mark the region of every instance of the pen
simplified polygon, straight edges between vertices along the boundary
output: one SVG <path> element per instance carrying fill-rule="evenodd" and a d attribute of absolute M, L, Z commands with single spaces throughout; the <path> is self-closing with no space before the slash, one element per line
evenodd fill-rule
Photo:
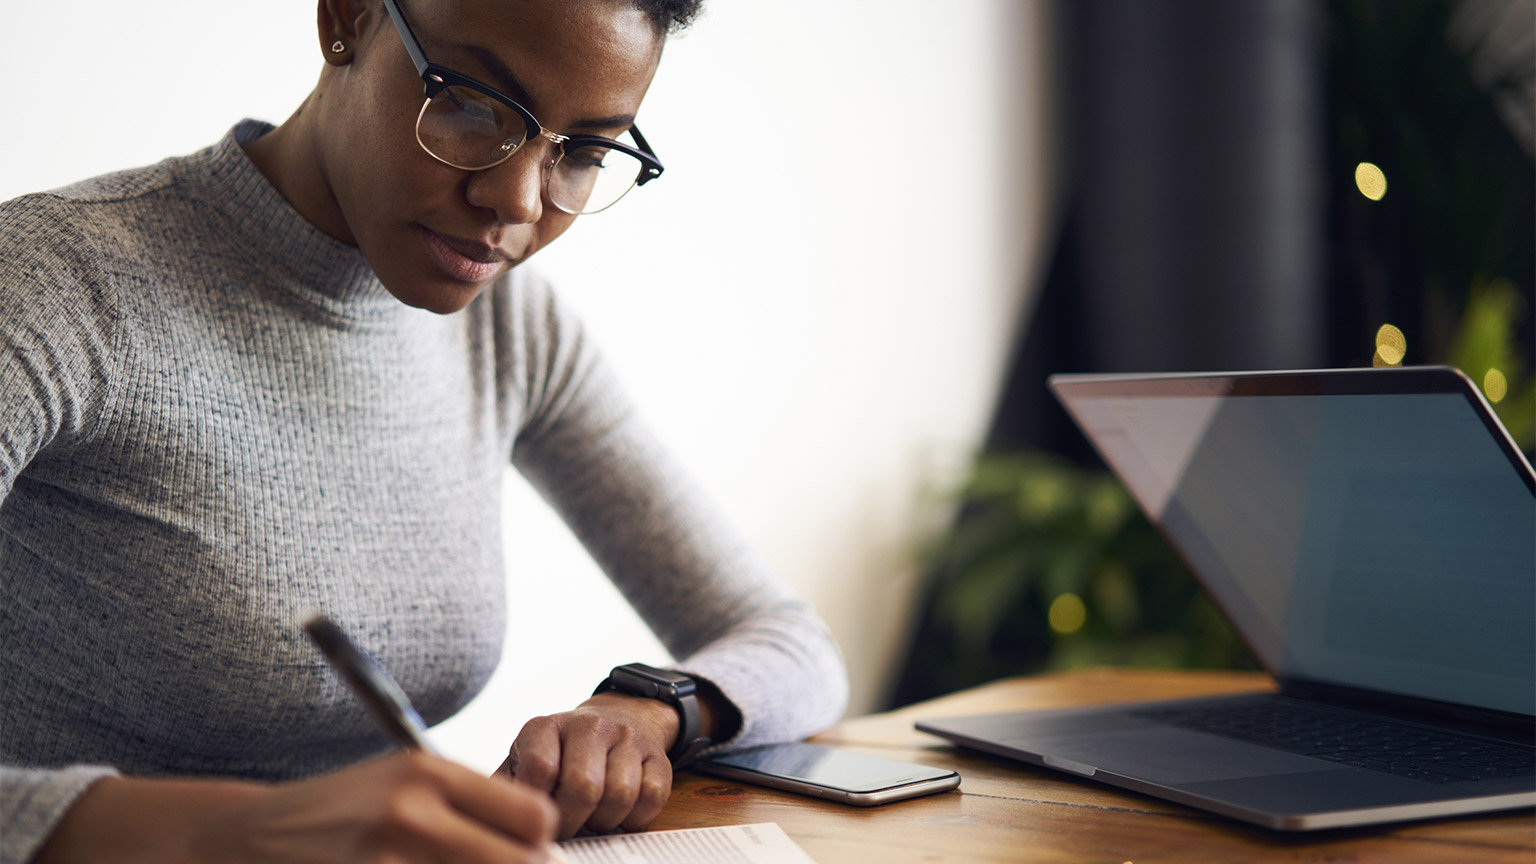
<path fill-rule="evenodd" d="M 379 665 L 358 649 L 339 626 L 322 614 L 316 612 L 303 623 L 302 628 L 311 640 L 393 739 L 404 747 L 437 755 L 425 737 L 426 727 L 418 712 L 412 707 L 404 693 Z"/>
<path fill-rule="evenodd" d="M 338 625 L 320 613 L 314 613 L 302 624 L 302 629 L 359 698 L 370 710 L 393 739 L 405 747 L 437 755 L 425 737 L 425 724 L 404 693 L 382 668 L 358 648 Z M 570 858 L 560 847 L 550 844 L 545 851 L 553 864 L 568 864 Z"/>

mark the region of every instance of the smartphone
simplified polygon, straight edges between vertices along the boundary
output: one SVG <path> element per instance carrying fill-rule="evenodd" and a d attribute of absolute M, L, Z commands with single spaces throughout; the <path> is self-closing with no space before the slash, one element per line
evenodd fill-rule
<path fill-rule="evenodd" d="M 871 806 L 949 790 L 958 787 L 961 779 L 957 772 L 800 742 L 747 748 L 698 760 L 692 767 L 693 771 L 858 806 Z"/>

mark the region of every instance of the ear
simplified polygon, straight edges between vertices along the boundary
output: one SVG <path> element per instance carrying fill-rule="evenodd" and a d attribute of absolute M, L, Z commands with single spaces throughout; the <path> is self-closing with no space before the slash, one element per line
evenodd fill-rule
<path fill-rule="evenodd" d="M 341 66 L 351 63 L 358 45 L 360 37 L 365 31 L 366 18 L 370 10 L 367 0 L 318 0 L 317 25 L 322 56 L 327 64 Z"/>

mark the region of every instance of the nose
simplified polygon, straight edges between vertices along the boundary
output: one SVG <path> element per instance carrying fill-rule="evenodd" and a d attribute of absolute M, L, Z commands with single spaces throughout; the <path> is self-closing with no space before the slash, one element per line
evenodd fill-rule
<path fill-rule="evenodd" d="M 466 197 L 471 205 L 492 211 L 501 224 L 534 224 L 541 218 L 546 177 L 555 154 L 548 149 L 555 145 L 541 137 L 525 142 L 508 160 L 489 168 L 473 172 L 468 179 Z"/>

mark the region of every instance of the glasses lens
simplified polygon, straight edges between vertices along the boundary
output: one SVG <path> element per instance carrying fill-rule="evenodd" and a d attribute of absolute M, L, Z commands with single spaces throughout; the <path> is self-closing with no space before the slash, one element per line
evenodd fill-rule
<path fill-rule="evenodd" d="M 441 90 L 424 105 L 417 123 L 417 137 L 424 149 L 437 158 L 456 167 L 473 170 L 490 167 L 503 161 L 525 141 L 527 130 L 524 120 L 512 109 L 487 95 L 466 87 L 450 86 Z"/>
<path fill-rule="evenodd" d="M 621 150 L 597 146 L 584 146 L 566 151 L 554 167 L 549 183 L 550 200 L 557 206 L 569 213 L 591 214 L 606 209 L 618 201 L 636 184 L 645 165 L 639 159 Z"/>

